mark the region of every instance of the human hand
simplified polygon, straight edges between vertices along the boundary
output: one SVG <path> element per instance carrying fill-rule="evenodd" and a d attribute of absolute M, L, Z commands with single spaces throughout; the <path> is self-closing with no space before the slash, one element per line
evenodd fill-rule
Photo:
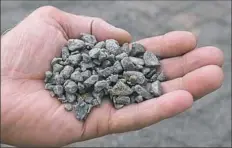
<path fill-rule="evenodd" d="M 164 73 L 167 77 L 168 81 L 162 83 L 162 87 L 165 94 L 156 99 L 148 100 L 138 104 L 133 104 L 125 107 L 119 110 L 115 110 L 109 102 L 104 102 L 100 108 L 93 108 L 85 123 L 76 120 L 74 115 L 65 111 L 63 105 L 56 99 L 52 98 L 44 87 L 44 72 L 50 69 L 50 62 L 54 57 L 59 55 L 62 46 L 66 43 L 69 38 L 77 38 L 81 32 L 91 33 L 95 35 L 98 40 L 104 40 L 112 37 L 122 43 L 131 41 L 131 37 L 129 33 L 121 29 L 114 27 L 100 19 L 91 17 L 82 16 L 78 16 L 64 12 L 53 7 L 48 6 L 37 9 L 19 24 L 1 38 L 1 92 L 1 142 L 12 145 L 21 146 L 63 146 L 71 143 L 85 140 L 113 133 L 117 133 L 140 129 L 176 115 L 191 107 L 194 101 L 217 89 L 221 86 L 223 79 L 223 73 L 221 67 L 223 63 L 223 53 L 215 47 L 203 47 L 195 49 L 196 45 L 196 38 L 191 33 L 182 31 L 171 32 L 161 36 L 154 37 L 143 39 L 138 42 L 144 45 L 146 49 L 152 51 L 159 56 L 164 58 L 161 62 Z"/>

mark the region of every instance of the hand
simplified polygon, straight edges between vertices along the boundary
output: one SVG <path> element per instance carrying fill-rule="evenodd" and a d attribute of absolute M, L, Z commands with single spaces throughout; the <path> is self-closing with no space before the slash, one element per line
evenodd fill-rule
<path fill-rule="evenodd" d="M 97 18 L 82 16 L 78 16 L 64 12 L 51 6 L 47 6 L 37 9 L 10 31 L 1 38 L 1 77 L 2 81 L 1 106 L 1 133 L 2 137 L 1 142 L 12 145 L 21 146 L 63 146 L 74 142 L 81 141 L 113 133 L 117 133 L 140 129 L 176 115 L 191 107 L 194 101 L 217 89 L 221 86 L 223 79 L 223 73 L 221 67 L 223 64 L 223 53 L 215 47 L 203 47 L 195 49 L 197 42 L 195 37 L 192 33 L 181 31 L 171 32 L 161 36 L 148 38 L 138 41 L 146 47 L 147 49 L 164 58 L 161 62 L 164 73 L 167 77 L 168 81 L 162 83 L 162 87 L 165 94 L 156 99 L 148 100 L 139 104 L 130 105 L 119 110 L 115 110 L 109 102 L 104 102 L 100 108 L 94 108 L 85 123 L 78 121 L 73 114 L 65 111 L 63 105 L 49 95 L 48 91 L 44 89 L 44 72 L 50 69 L 50 62 L 52 58 L 59 55 L 62 47 L 69 38 L 77 38 L 80 32 L 92 33 L 96 36 L 98 40 L 104 40 L 112 37 L 122 43 L 131 41 L 131 37 L 129 33 L 121 29 L 112 26 L 101 19 Z"/>

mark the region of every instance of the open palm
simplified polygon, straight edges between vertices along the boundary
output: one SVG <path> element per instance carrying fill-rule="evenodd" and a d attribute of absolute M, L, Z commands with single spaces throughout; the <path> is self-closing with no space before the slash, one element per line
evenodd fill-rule
<path fill-rule="evenodd" d="M 117 39 L 120 43 L 132 41 L 130 34 L 123 30 L 112 26 L 101 19 L 82 16 L 78 16 L 64 12 L 53 7 L 47 6 L 38 9 L 32 13 L 9 32 L 1 38 L 1 92 L 1 127 L 2 141 L 13 145 L 26 146 L 60 146 L 113 133 L 123 132 L 140 129 L 182 112 L 191 107 L 193 100 L 198 99 L 220 87 L 223 80 L 223 74 L 221 68 L 223 61 L 223 55 L 221 51 L 214 47 L 204 47 L 196 49 L 196 39 L 191 33 L 182 31 L 171 32 L 162 36 L 148 38 L 138 41 L 145 46 L 145 48 L 164 58 L 161 62 L 164 72 L 167 77 L 168 81 L 162 83 L 162 87 L 165 94 L 157 99 L 148 100 L 139 104 L 134 104 L 123 108 L 119 110 L 115 110 L 109 102 L 105 102 L 98 108 L 94 108 L 88 117 L 86 122 L 81 122 L 77 120 L 73 114 L 65 111 L 63 106 L 58 100 L 51 97 L 48 91 L 44 89 L 44 72 L 50 69 L 50 62 L 54 56 L 59 56 L 62 46 L 66 43 L 69 38 L 77 38 L 81 32 L 92 33 L 97 37 L 97 40 L 104 40 L 110 38 Z"/>

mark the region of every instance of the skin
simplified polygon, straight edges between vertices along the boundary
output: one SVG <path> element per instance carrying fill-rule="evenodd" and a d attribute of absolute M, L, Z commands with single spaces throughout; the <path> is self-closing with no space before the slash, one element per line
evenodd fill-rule
<path fill-rule="evenodd" d="M 62 47 L 69 38 L 78 38 L 80 32 L 93 33 L 99 41 L 111 38 L 115 39 L 122 43 L 131 41 L 131 35 L 124 30 L 117 28 L 98 18 L 83 16 L 79 16 L 67 13 L 51 6 L 45 6 L 37 9 L 10 31 L 1 37 L 1 105 L 1 142 L 7 144 L 18 146 L 63 146 L 71 143 L 99 137 L 109 134 L 126 132 L 143 128 L 172 117 L 187 110 L 193 105 L 194 101 L 216 90 L 222 85 L 223 79 L 223 73 L 222 68 L 223 62 L 223 54 L 220 49 L 211 46 L 196 48 L 197 40 L 193 33 L 182 31 L 174 31 L 161 36 L 151 37 L 137 41 L 145 46 L 145 48 L 164 58 L 161 62 L 164 73 L 167 77 L 168 81 L 162 83 L 164 94 L 157 99 L 148 100 L 139 104 L 128 106 L 116 111 L 109 102 L 104 102 L 101 107 L 93 109 L 92 113 L 88 117 L 85 123 L 78 121 L 73 114 L 65 111 L 63 106 L 54 98 L 50 97 L 48 91 L 44 89 L 44 72 L 50 69 L 50 62 L 54 57 L 59 55 Z"/>

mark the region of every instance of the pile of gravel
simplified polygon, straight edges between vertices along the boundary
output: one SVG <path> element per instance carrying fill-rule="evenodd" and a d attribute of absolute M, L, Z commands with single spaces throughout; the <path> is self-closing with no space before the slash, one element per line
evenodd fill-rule
<path fill-rule="evenodd" d="M 45 71 L 45 87 L 50 93 L 52 97 L 56 97 L 60 102 L 64 104 L 64 108 L 68 111 L 73 111 L 77 119 L 81 121 L 86 119 L 92 108 L 100 105 L 104 97 L 112 101 L 114 108 L 119 109 L 133 103 L 139 103 L 146 100 L 158 97 L 163 94 L 162 93 L 160 82 L 165 80 L 165 76 L 160 69 L 160 58 L 151 52 L 145 50 L 144 46 L 138 43 L 131 43 L 131 47 L 127 42 L 120 46 L 116 40 L 110 39 L 98 42 L 94 36 L 86 33 L 81 33 L 80 39 L 69 39 L 66 45 L 62 48 L 60 57 L 55 57 L 51 62 L 51 71 Z"/>

